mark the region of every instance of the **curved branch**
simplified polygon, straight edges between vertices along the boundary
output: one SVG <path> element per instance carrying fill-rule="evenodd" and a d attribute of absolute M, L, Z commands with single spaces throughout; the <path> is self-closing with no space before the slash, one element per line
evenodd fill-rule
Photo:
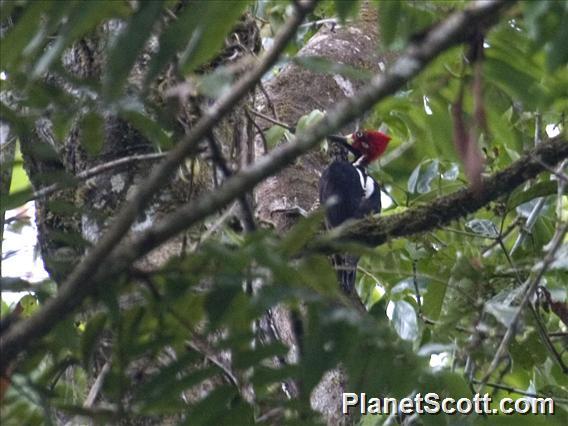
<path fill-rule="evenodd" d="M 33 194 L 26 201 L 35 200 L 41 198 L 45 198 L 57 191 L 64 189 L 78 182 L 87 180 L 98 175 L 133 163 L 137 163 L 145 161 L 156 161 L 165 157 L 166 153 L 152 153 L 148 154 L 134 155 L 117 159 L 106 163 L 100 164 L 77 174 L 77 175 L 71 177 L 71 183 L 66 181 L 61 181 L 39 189 L 33 192 Z"/>
<path fill-rule="evenodd" d="M 377 102 L 396 92 L 421 71 L 442 52 L 466 40 L 477 27 L 485 25 L 489 26 L 499 16 L 499 12 L 515 3 L 502 0 L 493 0 L 475 3 L 462 11 L 455 12 L 425 33 L 420 39 L 409 46 L 406 50 L 385 74 L 375 76 L 366 86 L 351 98 L 340 103 L 321 121 L 296 138 L 294 142 L 283 145 L 257 162 L 228 179 L 220 189 L 168 216 L 158 224 L 137 236 L 131 242 L 119 244 L 135 219 L 176 168 L 223 115 L 229 111 L 245 93 L 257 83 L 267 69 L 272 65 L 307 13 L 314 6 L 314 2 L 295 2 L 299 6 L 297 12 L 274 43 L 274 47 L 258 66 L 237 83 L 230 93 L 218 101 L 204 117 L 199 121 L 185 140 L 176 146 L 143 184 L 136 195 L 125 206 L 107 233 L 66 280 L 56 297 L 50 299 L 36 315 L 16 323 L 0 336 L 0 347 L 3 357 L 3 364 L 7 365 L 19 353 L 29 347 L 32 342 L 48 333 L 61 319 L 80 306 L 84 299 L 96 289 L 99 284 L 124 271 L 131 263 L 178 233 L 198 222 L 252 189 L 256 184 L 282 169 L 317 145 L 319 141 L 367 111 Z"/>

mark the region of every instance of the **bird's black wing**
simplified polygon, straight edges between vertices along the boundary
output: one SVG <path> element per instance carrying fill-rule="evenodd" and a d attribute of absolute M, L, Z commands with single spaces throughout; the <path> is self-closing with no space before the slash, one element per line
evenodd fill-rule
<path fill-rule="evenodd" d="M 326 208 L 326 217 L 328 227 L 336 227 L 348 219 L 357 217 L 359 208 L 363 194 L 358 173 L 354 166 L 348 162 L 344 161 L 333 161 L 324 171 L 320 180 L 320 204 Z"/>
<path fill-rule="evenodd" d="M 379 184 L 371 177 L 368 177 L 372 180 L 375 189 L 369 198 L 361 197 L 361 201 L 357 210 L 357 218 L 362 218 L 368 215 L 373 214 L 380 213 L 381 209 L 381 193 Z"/>
<path fill-rule="evenodd" d="M 334 161 L 324 171 L 320 180 L 320 204 L 326 208 L 326 223 L 329 229 L 338 226 L 347 220 L 359 217 L 359 210 L 364 199 L 360 175 L 352 164 L 346 161 Z M 353 293 L 354 289 L 358 256 L 347 254 L 337 254 L 332 257 L 332 261 L 337 272 L 338 280 L 343 291 L 348 295 Z"/>

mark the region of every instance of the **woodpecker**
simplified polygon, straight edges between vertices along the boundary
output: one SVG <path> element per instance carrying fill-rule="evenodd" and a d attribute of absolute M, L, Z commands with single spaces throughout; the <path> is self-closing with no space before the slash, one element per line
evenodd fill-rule
<path fill-rule="evenodd" d="M 379 213 L 381 209 L 380 188 L 374 178 L 367 173 L 367 166 L 380 157 L 386 149 L 391 138 L 387 135 L 378 131 L 362 130 L 354 133 L 346 138 L 334 137 L 331 141 L 340 143 L 354 155 L 354 160 L 349 162 L 346 155 L 336 159 L 324 170 L 320 179 L 319 188 L 320 204 L 326 208 L 326 225 L 328 229 L 336 227 L 350 219 L 360 219 L 370 214 Z M 332 260 L 337 271 L 340 284 L 343 291 L 348 294 L 352 293 L 354 288 L 358 256 L 348 255 L 333 255 Z"/>

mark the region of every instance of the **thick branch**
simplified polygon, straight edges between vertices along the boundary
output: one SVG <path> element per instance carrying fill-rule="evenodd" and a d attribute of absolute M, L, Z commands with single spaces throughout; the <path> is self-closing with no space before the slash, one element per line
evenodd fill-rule
<path fill-rule="evenodd" d="M 410 209 L 403 213 L 390 216 L 367 219 L 341 229 L 332 239 L 353 240 L 373 246 L 378 246 L 393 238 L 402 237 L 428 231 L 474 212 L 502 196 L 509 193 L 521 184 L 546 170 L 546 165 L 553 166 L 568 157 L 568 143 L 565 138 L 557 137 L 536 147 L 507 168 L 484 179 L 482 189 L 476 192 L 469 188 L 464 188 L 446 196 L 440 197 L 426 205 Z"/>
<path fill-rule="evenodd" d="M 0 344 L 5 365 L 38 338 L 48 333 L 55 324 L 79 306 L 86 297 L 94 291 L 98 284 L 125 270 L 131 263 L 178 233 L 198 222 L 252 189 L 257 183 L 274 174 L 317 145 L 318 141 L 335 132 L 370 108 L 381 99 L 393 94 L 427 66 L 440 53 L 467 39 L 473 30 L 494 20 L 500 10 L 514 3 L 501 0 L 475 2 L 471 7 L 455 13 L 425 33 L 423 37 L 408 48 L 385 74 L 375 76 L 368 85 L 351 98 L 340 103 L 322 120 L 291 143 L 283 145 L 251 166 L 229 178 L 221 188 L 173 214 L 137 237 L 130 243 L 116 247 L 129 229 L 134 220 L 186 156 L 224 114 L 228 112 L 247 91 L 254 86 L 267 69 L 275 62 L 283 47 L 291 37 L 312 5 L 301 7 L 274 43 L 275 47 L 252 72 L 238 82 L 230 93 L 219 101 L 197 124 L 185 140 L 174 148 L 140 188 L 137 194 L 126 205 L 106 234 L 62 286 L 57 296 L 49 300 L 37 314 L 26 320 L 15 324 L 2 334 Z M 102 262 L 110 258 L 112 263 L 101 268 Z"/>

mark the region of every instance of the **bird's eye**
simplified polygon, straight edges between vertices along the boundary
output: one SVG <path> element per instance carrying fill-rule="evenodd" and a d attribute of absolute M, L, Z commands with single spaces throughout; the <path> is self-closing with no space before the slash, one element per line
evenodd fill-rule
<path fill-rule="evenodd" d="M 358 132 L 357 131 L 355 135 L 356 137 L 357 138 L 362 138 L 363 136 L 363 132 L 359 131 Z"/>

